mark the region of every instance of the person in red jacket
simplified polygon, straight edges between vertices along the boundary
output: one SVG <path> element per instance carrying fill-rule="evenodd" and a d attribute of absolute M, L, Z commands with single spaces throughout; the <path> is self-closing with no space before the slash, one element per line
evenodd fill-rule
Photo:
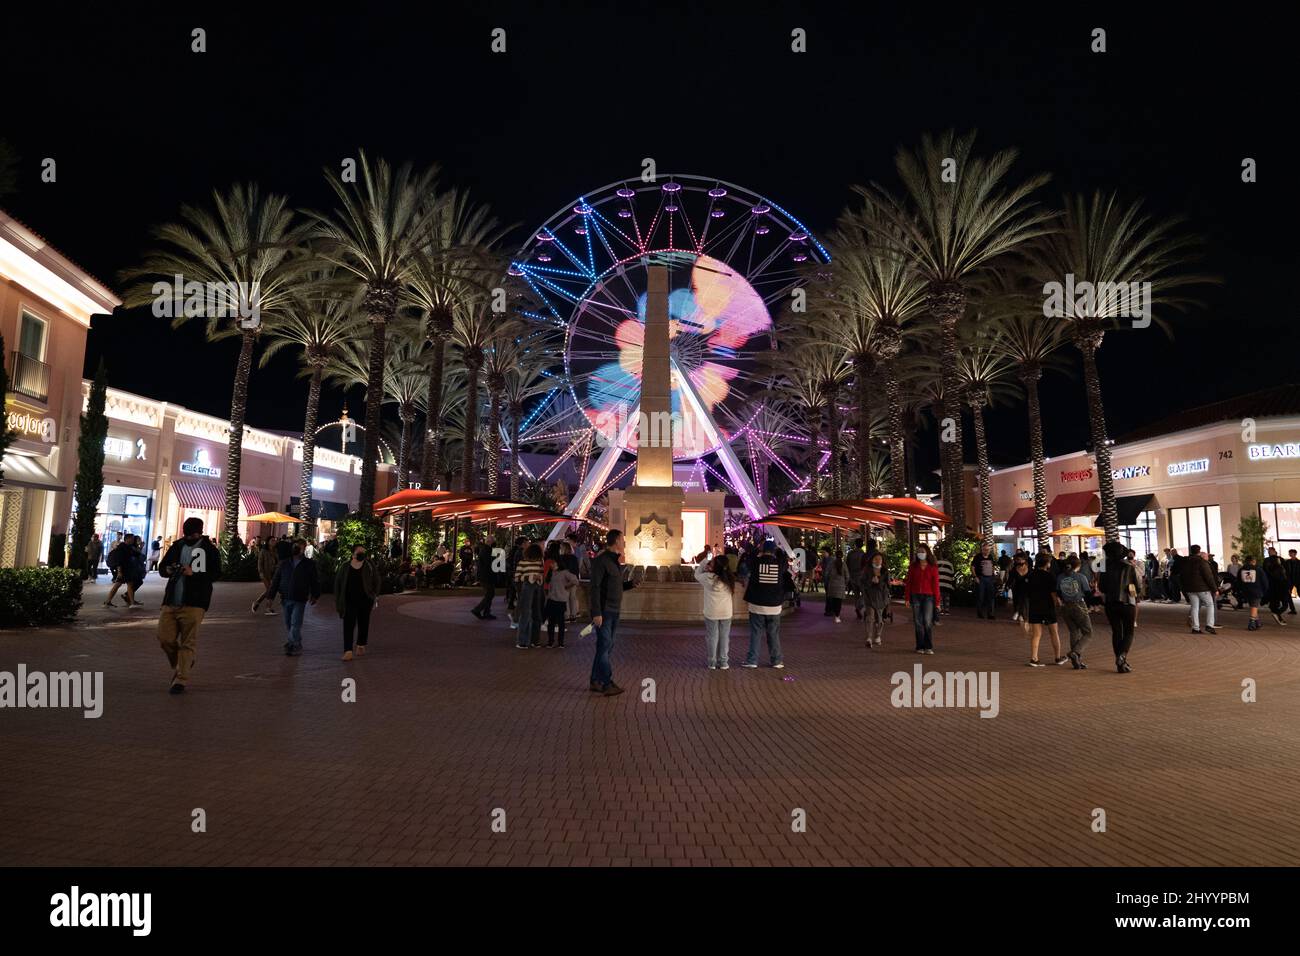
<path fill-rule="evenodd" d="M 935 611 L 940 595 L 937 562 L 930 548 L 924 544 L 918 544 L 914 558 L 909 564 L 904 586 L 904 603 L 912 606 L 916 641 L 916 654 L 934 654 L 932 641 Z"/>

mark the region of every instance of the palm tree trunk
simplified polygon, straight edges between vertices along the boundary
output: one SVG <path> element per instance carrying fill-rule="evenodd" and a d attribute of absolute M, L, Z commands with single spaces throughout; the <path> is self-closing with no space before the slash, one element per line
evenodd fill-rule
<path fill-rule="evenodd" d="M 312 355 L 308 357 L 312 364 L 312 374 L 309 387 L 303 434 L 302 467 L 298 514 L 304 535 L 308 538 L 315 538 L 314 522 L 311 516 L 312 492 L 312 481 L 314 469 L 315 434 L 317 426 L 324 363 L 318 355 Z"/>
<path fill-rule="evenodd" d="M 364 516 L 371 516 L 376 495 L 377 469 L 379 450 L 381 406 L 383 395 L 384 363 L 386 348 L 386 316 L 373 313 L 370 317 L 372 333 L 369 355 L 364 428 L 365 432 L 362 475 L 360 483 L 358 512 Z"/>
<path fill-rule="evenodd" d="M 827 417 L 828 415 L 830 480 L 831 495 L 833 499 L 839 499 L 843 497 L 842 490 L 843 477 L 839 444 L 840 436 L 840 413 L 836 398 L 833 394 L 828 402 Z"/>
<path fill-rule="evenodd" d="M 409 462 L 411 443 L 411 429 L 415 416 L 414 406 L 410 403 L 402 403 L 399 409 L 401 425 L 399 448 L 397 486 L 398 490 L 403 490 L 408 486 Z"/>
<path fill-rule="evenodd" d="M 1035 524 L 1039 546 L 1050 545 L 1050 525 L 1047 513 L 1045 466 L 1045 454 L 1043 441 L 1041 411 L 1038 389 L 1038 382 L 1042 372 L 1036 368 L 1022 370 L 1022 380 L 1026 390 L 1028 408 Z"/>
<path fill-rule="evenodd" d="M 977 457 L 977 464 L 980 486 L 980 531 L 981 541 L 993 546 L 993 527 L 990 480 L 991 472 L 986 437 L 983 401 L 977 401 L 972 404 L 973 419 Z"/>
<path fill-rule="evenodd" d="M 522 405 L 512 405 L 510 410 L 511 422 L 510 454 L 511 458 L 510 495 L 512 500 L 519 501 L 521 474 L 519 455 L 520 427 L 521 423 Z"/>
<path fill-rule="evenodd" d="M 257 332 L 256 328 L 242 332 L 241 345 L 233 386 L 226 477 L 225 511 L 220 539 L 224 547 L 238 530 L 243 437 L 253 350 Z"/>
<path fill-rule="evenodd" d="M 500 444 L 499 437 L 501 413 L 501 400 L 500 393 L 494 390 L 491 396 L 490 415 L 488 430 L 487 465 L 487 492 L 495 495 L 499 479 L 500 467 Z"/>
<path fill-rule="evenodd" d="M 467 365 L 466 390 L 465 431 L 462 450 L 461 491 L 468 492 L 474 490 L 474 471 L 475 451 L 478 423 L 478 388 L 480 368 L 476 365 Z"/>
<path fill-rule="evenodd" d="M 434 336 L 432 342 L 433 347 L 430 362 L 429 381 L 426 405 L 426 433 L 421 465 L 421 487 L 427 489 L 432 488 L 438 464 L 442 429 L 440 422 L 445 358 L 445 338 L 441 336 Z"/>
<path fill-rule="evenodd" d="M 962 472 L 964 456 L 960 399 L 957 393 L 958 383 L 957 360 L 957 327 L 965 308 L 965 292 L 959 283 L 941 283 L 932 288 L 928 295 L 930 311 L 939 319 L 941 334 L 941 372 L 943 388 L 941 431 L 941 441 L 947 422 L 951 421 L 952 441 L 943 443 L 941 456 L 949 487 L 945 490 L 952 498 L 944 497 L 945 509 L 952 520 L 953 533 L 959 535 L 965 532 L 964 476 Z"/>
<path fill-rule="evenodd" d="M 1097 469 L 1101 512 L 1100 516 L 1107 542 L 1119 540 L 1117 507 L 1102 395 L 1096 360 L 1096 351 L 1100 347 L 1104 333 L 1099 331 L 1092 335 L 1076 337 L 1076 343 L 1082 353 L 1085 384 L 1088 403 L 1090 432 Z"/>
<path fill-rule="evenodd" d="M 807 411 L 808 417 L 807 423 L 809 443 L 809 494 L 810 500 L 819 500 L 819 483 L 818 479 L 819 451 L 819 442 L 821 431 L 821 408 L 816 406 L 810 406 Z"/>
<path fill-rule="evenodd" d="M 904 427 L 901 388 L 898 381 L 894 365 L 891 361 L 885 368 L 885 388 L 888 405 L 888 417 L 890 468 L 890 495 L 896 497 L 903 497 L 907 495 L 906 469 L 906 453 L 904 445 Z"/>
<path fill-rule="evenodd" d="M 860 356 L 856 373 L 857 429 L 856 442 L 856 454 L 858 461 L 858 475 L 857 490 L 859 497 L 865 498 L 870 497 L 870 415 L 869 411 L 870 397 L 870 384 L 868 376 L 870 361 L 868 356 Z"/>

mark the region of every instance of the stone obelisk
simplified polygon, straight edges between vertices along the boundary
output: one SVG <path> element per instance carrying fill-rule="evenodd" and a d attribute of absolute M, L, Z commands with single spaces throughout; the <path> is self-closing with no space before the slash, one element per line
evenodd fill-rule
<path fill-rule="evenodd" d="M 671 399 L 671 365 L 669 347 L 669 268 L 663 265 L 649 265 L 647 269 L 648 282 L 645 314 L 637 443 L 637 461 L 635 485 L 626 492 L 625 507 L 626 560 L 629 564 L 674 567 L 680 564 L 682 544 L 682 511 L 684 492 L 673 484 L 673 438 L 681 426 L 674 427 Z"/>

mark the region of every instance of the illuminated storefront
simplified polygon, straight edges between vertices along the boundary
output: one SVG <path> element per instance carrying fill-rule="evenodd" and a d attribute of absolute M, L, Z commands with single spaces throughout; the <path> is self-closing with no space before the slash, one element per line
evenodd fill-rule
<path fill-rule="evenodd" d="M 1155 423 L 1111 446 L 1111 476 L 1115 491 L 1121 540 L 1141 556 L 1175 546 L 1182 555 L 1195 543 L 1226 562 L 1243 516 L 1258 515 L 1265 522 L 1267 540 L 1281 551 L 1300 547 L 1300 387 L 1286 386 L 1191 410 L 1164 422 Z M 1047 459 L 1046 470 L 1049 523 L 1054 531 L 1074 523 L 1101 527 L 1095 459 L 1085 452 Z M 995 469 L 989 482 L 999 548 L 1035 547 L 1031 464 Z M 1053 549 L 1100 551 L 1101 539 L 1056 538 Z M 978 514 L 978 502 L 968 498 L 969 513 Z"/>

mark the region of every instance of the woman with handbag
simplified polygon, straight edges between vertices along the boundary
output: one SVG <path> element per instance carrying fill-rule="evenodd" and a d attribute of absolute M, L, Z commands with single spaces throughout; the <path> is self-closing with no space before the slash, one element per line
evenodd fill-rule
<path fill-rule="evenodd" d="M 334 596 L 337 610 L 343 621 L 344 653 L 341 659 L 346 662 L 353 660 L 355 635 L 355 656 L 365 655 L 367 648 L 370 615 L 382 588 L 381 576 L 375 564 L 367 559 L 364 545 L 358 544 L 353 548 L 352 559 L 339 567 L 334 583 Z"/>

